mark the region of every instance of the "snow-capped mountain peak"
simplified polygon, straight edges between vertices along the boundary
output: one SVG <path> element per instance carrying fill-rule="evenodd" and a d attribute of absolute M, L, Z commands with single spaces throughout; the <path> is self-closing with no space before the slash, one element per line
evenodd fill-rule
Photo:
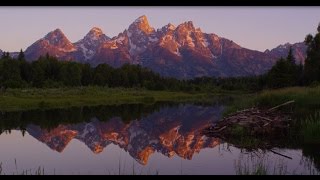
<path fill-rule="evenodd" d="M 97 27 L 93 27 L 87 34 L 84 38 L 85 39 L 98 40 L 99 38 L 107 40 L 107 39 L 111 39 L 105 35 L 101 29 Z"/>
<path fill-rule="evenodd" d="M 88 41 L 105 41 L 110 39 L 109 37 L 105 35 L 101 29 L 97 27 L 93 27 L 86 35 L 84 38 L 77 42 Z"/>
<path fill-rule="evenodd" d="M 129 27 L 125 32 L 126 36 L 127 34 L 129 45 L 129 54 L 133 56 L 135 56 L 145 51 L 150 45 L 154 44 L 159 40 L 156 36 L 155 29 L 149 25 L 147 18 L 145 15 L 138 17 Z"/>
<path fill-rule="evenodd" d="M 100 45 L 102 45 L 102 44 L 110 39 L 109 37 L 105 35 L 101 29 L 97 27 L 93 27 L 86 35 L 84 38 L 79 41 L 75 43 L 76 47 L 79 49 L 82 54 L 82 59 L 88 60 L 92 58 L 95 54 Z"/>

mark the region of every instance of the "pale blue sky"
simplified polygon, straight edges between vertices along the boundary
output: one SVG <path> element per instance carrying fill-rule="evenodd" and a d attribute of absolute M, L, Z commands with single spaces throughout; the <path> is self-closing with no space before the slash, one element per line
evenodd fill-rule
<path fill-rule="evenodd" d="M 49 32 L 57 28 L 61 29 L 71 42 L 75 42 L 82 38 L 93 26 L 100 27 L 107 36 L 112 37 L 123 31 L 137 18 L 142 15 L 147 15 L 150 25 L 157 29 L 169 23 L 170 22 L 177 25 L 185 21 L 193 21 L 196 27 L 200 27 L 203 32 L 216 34 L 234 41 L 243 47 L 263 51 L 266 49 L 270 49 L 287 42 L 293 43 L 303 41 L 305 36 L 309 33 L 314 34 L 317 26 L 320 21 L 320 7 L 0 7 L 0 49 L 7 51 L 17 51 L 21 48 L 25 50 L 31 44 L 44 36 Z"/>

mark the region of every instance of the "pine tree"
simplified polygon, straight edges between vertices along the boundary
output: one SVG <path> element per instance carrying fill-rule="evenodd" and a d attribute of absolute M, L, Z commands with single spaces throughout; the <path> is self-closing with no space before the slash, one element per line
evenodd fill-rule
<path fill-rule="evenodd" d="M 23 61 L 21 60 L 25 60 L 25 56 L 23 51 L 21 50 L 23 49 L 21 49 L 18 56 L 18 60 Z"/>
<path fill-rule="evenodd" d="M 49 59 L 50 57 L 49 53 L 47 52 L 45 57 L 47 58 L 45 59 Z"/>
<path fill-rule="evenodd" d="M 294 59 L 292 47 L 291 45 L 290 47 L 287 58 L 286 58 L 288 62 L 289 62 L 294 65 L 295 65 L 295 57 Z"/>
<path fill-rule="evenodd" d="M 1 57 L 1 59 L 5 59 L 6 57 L 6 52 L 4 50 Z"/>
<path fill-rule="evenodd" d="M 305 61 L 304 76 L 305 74 L 304 80 L 305 78 L 306 83 L 311 83 L 315 81 L 320 81 L 320 23 L 317 28 L 318 32 L 314 37 L 310 34 L 306 36 L 305 41 L 306 45 L 308 46 L 307 51 L 307 56 Z"/>

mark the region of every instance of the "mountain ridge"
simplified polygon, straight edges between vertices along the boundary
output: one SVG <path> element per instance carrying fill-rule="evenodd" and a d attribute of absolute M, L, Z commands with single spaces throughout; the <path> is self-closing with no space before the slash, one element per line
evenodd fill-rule
<path fill-rule="evenodd" d="M 137 64 L 150 69 L 162 75 L 182 79 L 186 79 L 204 76 L 217 76 L 221 77 L 258 75 L 267 72 L 278 59 L 285 56 L 289 50 L 290 44 L 280 45 L 273 49 L 262 52 L 245 48 L 226 38 L 221 37 L 213 33 L 203 33 L 201 29 L 194 26 L 192 21 L 186 21 L 176 26 L 170 23 L 156 30 L 149 23 L 148 18 L 144 15 L 139 17 L 133 22 L 122 32 L 111 38 L 104 34 L 100 28 L 94 27 L 80 40 L 72 44 L 59 28 L 50 32 L 42 38 L 38 40 L 26 49 L 25 54 L 27 59 L 32 61 L 48 53 L 62 60 L 67 60 L 90 64 L 94 66 L 105 63 L 115 67 L 119 67 L 126 63 L 133 64 Z M 303 43 L 296 43 L 292 45 L 297 63 L 304 63 L 306 47 Z"/>

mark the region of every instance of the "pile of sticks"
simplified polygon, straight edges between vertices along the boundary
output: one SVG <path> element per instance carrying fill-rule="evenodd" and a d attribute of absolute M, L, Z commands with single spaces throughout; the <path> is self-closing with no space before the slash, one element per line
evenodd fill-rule
<path fill-rule="evenodd" d="M 235 125 L 239 126 L 245 129 L 248 134 L 254 136 L 264 136 L 273 135 L 277 134 L 285 129 L 289 126 L 289 123 L 291 120 L 289 115 L 280 112 L 276 110 L 281 107 L 295 102 L 293 101 L 289 101 L 269 109 L 260 109 L 256 107 L 235 112 L 227 117 L 224 118 L 220 121 L 216 123 L 211 125 L 203 130 L 203 134 L 212 137 L 216 137 L 224 139 L 232 134 L 234 129 Z"/>

